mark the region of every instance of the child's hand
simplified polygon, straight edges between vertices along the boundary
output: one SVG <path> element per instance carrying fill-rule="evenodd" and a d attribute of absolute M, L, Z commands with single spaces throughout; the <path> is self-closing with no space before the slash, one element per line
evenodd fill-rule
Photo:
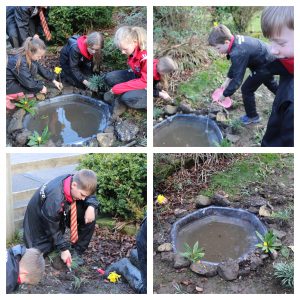
<path fill-rule="evenodd" d="M 159 97 L 165 100 L 170 99 L 171 98 L 167 92 L 163 90 L 159 92 Z"/>
<path fill-rule="evenodd" d="M 65 264 L 67 264 L 68 267 L 70 267 L 72 263 L 72 258 L 71 254 L 69 250 L 64 250 L 66 251 L 62 251 L 61 254 L 61 258 Z"/>
<path fill-rule="evenodd" d="M 59 82 L 55 80 L 53 80 L 53 83 L 57 89 L 61 91 L 63 88 L 63 87 L 62 83 Z"/>
<path fill-rule="evenodd" d="M 44 85 L 43 88 L 40 92 L 40 93 L 45 94 L 47 94 L 47 89 Z"/>
<path fill-rule="evenodd" d="M 223 102 L 225 98 L 223 94 L 221 95 L 220 96 L 217 102 Z"/>
<path fill-rule="evenodd" d="M 85 223 L 87 224 L 93 222 L 95 219 L 95 208 L 91 206 L 89 206 L 86 210 L 84 218 L 85 219 Z"/>

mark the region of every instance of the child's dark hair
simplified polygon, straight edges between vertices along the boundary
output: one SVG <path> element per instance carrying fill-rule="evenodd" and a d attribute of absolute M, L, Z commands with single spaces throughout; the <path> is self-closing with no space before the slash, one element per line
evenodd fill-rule
<path fill-rule="evenodd" d="M 73 181 L 77 183 L 79 189 L 81 189 L 90 193 L 90 195 L 94 194 L 96 192 L 97 184 L 97 177 L 95 172 L 91 170 L 87 169 L 83 169 L 81 170 L 76 172 L 73 177 Z"/>
<path fill-rule="evenodd" d="M 172 58 L 168 56 L 165 56 L 160 58 L 157 64 L 157 71 L 160 75 L 160 81 L 163 89 L 166 90 L 168 89 L 168 79 L 167 81 L 168 74 L 173 72 L 177 70 L 178 69 L 178 65 L 177 64 Z"/>
<path fill-rule="evenodd" d="M 232 37 L 231 31 L 224 25 L 221 24 L 213 28 L 209 35 L 208 40 L 209 45 L 214 47 L 218 44 L 225 44 L 225 41 L 230 41 Z"/>
<path fill-rule="evenodd" d="M 26 39 L 21 47 L 17 49 L 13 49 L 10 53 L 10 54 L 17 55 L 19 56 L 17 61 L 16 64 L 16 68 L 19 73 L 19 70 L 22 58 L 24 55 L 26 58 L 26 60 L 30 70 L 31 66 L 31 62 L 32 63 L 31 59 L 29 55 L 30 54 L 34 55 L 38 50 L 46 50 L 46 46 L 44 42 L 44 41 L 39 38 L 35 38 L 30 37 L 26 38 Z"/>
<path fill-rule="evenodd" d="M 20 267 L 24 270 L 26 271 L 26 283 L 34 285 L 38 283 L 41 279 L 45 270 L 45 261 L 41 252 L 41 251 L 35 248 L 29 248 L 28 250 L 27 248 L 25 253 L 22 257 L 20 261 Z"/>
<path fill-rule="evenodd" d="M 282 29 L 285 27 L 289 28 L 290 30 L 294 30 L 294 7 L 290 6 L 272 6 L 268 7 L 265 7 L 262 13 L 261 21 L 261 25 L 262 31 L 264 36 L 268 38 L 272 38 L 273 36 L 280 35 Z"/>
<path fill-rule="evenodd" d="M 120 48 L 120 42 L 125 41 L 123 40 L 134 41 L 132 40 L 137 41 L 140 50 L 146 50 L 147 46 L 147 34 L 145 29 L 141 27 L 131 26 L 121 26 L 117 31 L 114 38 L 114 42 L 117 47 Z"/>

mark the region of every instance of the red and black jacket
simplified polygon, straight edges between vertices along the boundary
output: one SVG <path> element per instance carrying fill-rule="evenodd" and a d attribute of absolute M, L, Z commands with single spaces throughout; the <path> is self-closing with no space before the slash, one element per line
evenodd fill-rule
<path fill-rule="evenodd" d="M 273 103 L 272 110 L 267 126 L 266 132 L 263 138 L 261 146 L 266 147 L 294 147 L 294 59 L 289 59 L 277 60 L 267 65 L 270 72 L 274 75 L 280 75 L 279 86 Z"/>
<path fill-rule="evenodd" d="M 145 50 L 141 50 L 137 47 L 132 55 L 129 56 L 127 62 L 132 71 L 133 71 L 138 78 L 129 81 L 114 85 L 112 89 L 113 94 L 122 94 L 129 91 L 146 89 L 147 87 L 147 51 Z"/>
<path fill-rule="evenodd" d="M 155 97 L 159 97 L 159 93 L 160 91 L 157 87 L 157 85 L 160 81 L 160 75 L 157 70 L 157 65 L 159 61 L 158 59 L 154 59 L 153 62 L 153 96 Z"/>

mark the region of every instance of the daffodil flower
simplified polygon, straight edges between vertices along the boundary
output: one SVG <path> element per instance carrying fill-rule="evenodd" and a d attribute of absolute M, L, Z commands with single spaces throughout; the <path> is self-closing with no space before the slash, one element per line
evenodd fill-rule
<path fill-rule="evenodd" d="M 218 26 L 218 22 L 213 22 L 213 26 L 216 27 Z"/>
<path fill-rule="evenodd" d="M 23 103 L 26 105 L 29 103 L 26 101 Z"/>
<path fill-rule="evenodd" d="M 267 244 L 269 243 L 265 242 L 264 241 L 263 246 L 267 247 L 269 245 Z"/>
<path fill-rule="evenodd" d="M 60 74 L 62 70 L 63 69 L 59 67 L 55 67 L 54 71 L 56 74 Z"/>
<path fill-rule="evenodd" d="M 106 278 L 109 279 L 110 282 L 114 283 L 118 282 L 118 281 L 121 276 L 122 275 L 120 275 L 113 271 L 114 272 L 110 272 L 108 277 Z"/>
<path fill-rule="evenodd" d="M 42 140 L 43 139 L 39 136 L 37 139 L 38 142 L 40 143 Z"/>
<path fill-rule="evenodd" d="M 162 203 L 163 205 L 166 201 L 166 200 L 165 196 L 164 196 L 160 194 L 160 195 L 157 196 L 157 203 L 161 205 Z"/>

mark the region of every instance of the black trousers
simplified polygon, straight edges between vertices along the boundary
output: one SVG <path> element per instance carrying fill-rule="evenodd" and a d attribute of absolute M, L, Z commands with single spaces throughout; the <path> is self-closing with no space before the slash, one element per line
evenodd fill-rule
<path fill-rule="evenodd" d="M 242 96 L 246 114 L 248 117 L 253 118 L 258 116 L 257 109 L 256 111 L 255 94 L 256 90 L 263 84 L 275 95 L 277 91 L 278 85 L 277 81 L 275 80 L 274 76 L 267 74 L 266 76 L 266 73 L 261 71 L 253 71 L 248 77 L 243 84 L 241 88 Z"/>
<path fill-rule="evenodd" d="M 136 243 L 137 247 L 138 257 L 140 268 L 141 276 L 143 284 L 143 287 L 141 293 L 146 294 L 147 292 L 147 218 L 145 218 L 142 224 L 139 232 L 137 235 Z"/>
<path fill-rule="evenodd" d="M 136 109 L 146 109 L 147 107 L 147 93 L 146 89 L 141 89 L 139 90 L 134 90 L 126 92 L 121 95 L 119 99 L 129 107 Z M 117 70 L 119 71 L 114 71 L 110 72 L 105 75 L 105 82 L 109 87 L 113 87 L 114 85 L 132 80 L 138 78 L 132 71 L 128 70 Z"/>

